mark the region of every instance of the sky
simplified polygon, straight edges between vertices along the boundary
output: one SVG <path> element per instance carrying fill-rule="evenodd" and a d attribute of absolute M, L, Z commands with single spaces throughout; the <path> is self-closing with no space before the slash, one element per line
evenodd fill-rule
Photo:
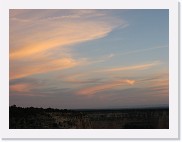
<path fill-rule="evenodd" d="M 128 108 L 169 106 L 169 49 L 169 14 L 168 10 L 162 9 L 135 9 L 80 9 L 22 9 L 11 9 L 9 12 L 9 24 L 10 28 L 9 35 L 9 59 L 10 63 L 9 80 L 9 105 L 15 105 L 23 107 L 35 107 L 67 109 L 77 109 Z"/>

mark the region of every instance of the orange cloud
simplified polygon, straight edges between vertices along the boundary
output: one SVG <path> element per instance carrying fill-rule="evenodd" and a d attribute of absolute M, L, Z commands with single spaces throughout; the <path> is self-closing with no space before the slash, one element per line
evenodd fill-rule
<path fill-rule="evenodd" d="M 99 85 L 86 88 L 82 89 L 76 93 L 79 95 L 88 95 L 95 94 L 95 93 L 111 89 L 119 86 L 132 85 L 135 83 L 135 80 L 117 80 L 119 81 L 115 81 L 104 84 Z"/>
<path fill-rule="evenodd" d="M 29 84 L 17 84 L 13 85 L 10 85 L 10 91 L 21 92 L 29 92 L 31 88 L 31 85 Z"/>
<path fill-rule="evenodd" d="M 27 64 L 23 65 L 19 65 L 21 66 L 15 65 L 11 65 L 10 72 L 10 79 L 15 79 L 24 77 L 36 74 L 50 72 L 50 71 L 61 70 L 73 67 L 79 64 L 81 62 L 78 62 L 70 58 L 65 58 L 61 59 L 51 60 L 45 63 L 39 64 L 32 64 L 34 63 L 30 64 L 26 65 Z"/>
<path fill-rule="evenodd" d="M 71 45 L 77 43 L 95 39 L 106 36 L 111 30 L 111 28 L 103 27 L 96 27 L 96 25 L 92 23 L 85 23 L 85 25 L 84 25 L 81 23 L 76 24 L 74 25 L 70 25 L 67 23 L 66 22 L 67 27 L 64 26 L 64 29 L 58 29 L 55 31 L 45 33 L 45 31 L 39 31 L 43 34 L 36 36 L 37 32 L 30 36 L 27 40 L 22 41 L 18 41 L 21 42 L 20 44 L 16 43 L 18 47 L 17 47 L 15 51 L 14 47 L 12 50 L 10 47 L 10 59 L 18 59 L 26 57 L 29 57 L 34 54 L 47 51 L 51 49 L 58 48 L 63 48 L 63 46 L 67 45 Z M 40 36 L 42 40 L 41 41 L 37 41 L 35 38 L 35 37 L 40 38 Z M 72 29 L 72 32 L 68 30 L 66 29 Z M 16 40 L 14 40 L 14 42 L 19 42 Z M 83 28 L 78 28 L 78 27 L 82 27 Z M 12 41 L 9 42 L 13 42 L 13 39 Z M 25 37 L 24 37 L 25 39 L 27 38 Z M 10 44 L 13 45 L 13 43 Z M 53 37 L 55 38 L 50 38 Z"/>
<path fill-rule="evenodd" d="M 74 59 L 74 54 L 68 46 L 75 44 L 104 37 L 108 34 L 116 27 L 121 26 L 127 23 L 123 21 L 115 18 L 114 19 L 110 17 L 105 18 L 105 12 L 102 13 L 95 10 L 77 10 L 75 11 L 69 10 L 65 13 L 60 10 L 37 10 L 36 12 L 33 10 L 10 10 L 10 74 L 10 79 L 14 79 L 28 76 L 40 73 L 44 73 L 56 70 L 60 70 L 74 67 L 79 65 L 84 59 Z M 60 55 L 55 56 L 49 53 L 55 53 Z M 55 14 L 56 17 L 53 17 L 54 13 L 61 13 L 59 14 Z M 98 17 L 100 18 L 93 18 Z"/>
<path fill-rule="evenodd" d="M 131 85 L 132 85 L 137 81 L 133 80 L 126 80 L 127 83 Z"/>
<path fill-rule="evenodd" d="M 109 72 L 121 71 L 134 70 L 144 70 L 150 68 L 159 64 L 158 60 L 157 62 L 156 60 L 155 62 L 147 64 L 135 65 L 131 66 L 121 67 L 109 69 L 103 70 L 98 72 L 104 72 L 102 71 Z"/>
<path fill-rule="evenodd" d="M 116 19 L 112 21 L 104 19 L 104 15 L 99 12 L 95 12 L 94 10 L 88 11 L 81 10 L 81 11 L 77 10 L 77 12 L 74 11 L 75 16 L 71 15 L 65 15 L 54 17 L 53 18 L 51 14 L 57 11 L 52 10 L 47 10 L 49 11 L 44 10 L 44 14 L 43 14 L 41 10 L 37 11 L 38 12 L 31 15 L 32 10 L 27 13 L 26 9 L 23 11 L 21 10 L 14 10 L 10 12 L 10 59 L 20 59 L 29 56 L 33 55 L 33 54 L 49 50 L 49 49 L 58 48 L 65 46 L 96 39 L 101 38 L 105 36 L 112 31 L 115 27 L 127 24 L 126 22 Z M 95 17 L 102 15 L 101 18 L 103 20 L 95 19 L 84 19 L 84 17 L 89 17 L 88 13 L 89 14 Z M 45 18 L 44 15 L 51 15 L 50 17 Z M 23 18 L 21 14 L 28 15 Z M 76 16 L 76 19 L 72 18 Z M 112 17 L 109 18 L 112 19 Z"/>

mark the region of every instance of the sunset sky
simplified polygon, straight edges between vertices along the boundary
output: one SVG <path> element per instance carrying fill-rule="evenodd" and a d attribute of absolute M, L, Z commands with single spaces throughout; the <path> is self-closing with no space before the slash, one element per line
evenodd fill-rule
<path fill-rule="evenodd" d="M 169 104 L 168 78 L 169 59 L 168 55 L 169 35 L 169 11 L 164 9 L 158 10 L 90 10 L 34 10 L 28 9 L 24 10 L 13 9 L 9 11 L 10 33 L 9 31 L 10 61 L 10 105 L 16 104 L 18 106 L 27 107 L 31 106 L 38 107 L 48 107 L 64 109 L 113 108 L 134 107 L 161 106 Z"/>

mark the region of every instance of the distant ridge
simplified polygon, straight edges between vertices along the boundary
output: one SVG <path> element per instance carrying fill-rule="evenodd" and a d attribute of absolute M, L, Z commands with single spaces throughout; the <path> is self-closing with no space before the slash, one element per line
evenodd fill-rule
<path fill-rule="evenodd" d="M 155 106 L 147 105 L 133 106 L 127 107 L 129 106 L 121 107 L 116 107 L 100 108 L 75 108 L 77 109 L 71 108 L 64 108 L 48 107 L 36 107 L 32 106 L 24 107 L 14 105 L 8 106 L 10 107 L 14 106 L 24 108 L 37 108 L 50 109 L 65 110 L 128 110 L 143 109 L 169 109 L 169 105 L 167 104 L 163 104 Z"/>

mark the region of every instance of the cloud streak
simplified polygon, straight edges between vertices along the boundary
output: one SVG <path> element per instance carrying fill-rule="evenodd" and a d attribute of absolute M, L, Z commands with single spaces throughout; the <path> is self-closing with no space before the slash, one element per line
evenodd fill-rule
<path fill-rule="evenodd" d="M 30 62 L 28 66 L 24 65 L 22 67 L 21 63 L 20 65 L 12 65 L 10 68 L 11 72 L 10 73 L 10 79 L 15 79 L 24 77 L 36 74 L 45 73 L 52 71 L 59 70 L 68 69 L 66 68 L 71 68 L 78 65 L 79 64 L 81 63 L 77 61 L 72 59 L 73 58 L 62 58 L 64 59 L 51 60 L 45 63 L 39 64 L 34 64 Z M 16 68 L 16 71 L 14 72 L 13 68 Z"/>
<path fill-rule="evenodd" d="M 10 85 L 10 91 L 17 92 L 21 92 L 26 93 L 24 92 L 29 92 L 32 87 L 32 85 L 23 83 L 19 84 Z"/>
<path fill-rule="evenodd" d="M 136 50 L 131 51 L 119 54 L 116 55 L 119 56 L 117 55 L 121 56 L 119 55 L 125 55 L 132 54 L 145 52 L 155 50 L 164 48 L 168 48 L 167 44 L 166 46 L 160 46 L 149 48 Z"/>
<path fill-rule="evenodd" d="M 160 62 L 158 61 L 154 61 L 156 62 L 145 64 L 136 65 L 130 66 L 120 67 L 108 69 L 103 70 L 99 71 L 95 71 L 98 72 L 112 72 L 121 71 L 136 70 L 143 70 L 148 69 L 154 66 L 159 65 Z"/>
<path fill-rule="evenodd" d="M 121 87 L 129 85 L 133 85 L 135 82 L 135 80 L 130 80 L 126 79 L 128 80 L 119 80 L 111 82 L 107 82 L 107 83 L 95 86 L 89 87 L 87 87 L 78 91 L 76 94 L 81 95 L 88 95 L 97 94 L 95 93 L 103 91 L 118 87 Z"/>

